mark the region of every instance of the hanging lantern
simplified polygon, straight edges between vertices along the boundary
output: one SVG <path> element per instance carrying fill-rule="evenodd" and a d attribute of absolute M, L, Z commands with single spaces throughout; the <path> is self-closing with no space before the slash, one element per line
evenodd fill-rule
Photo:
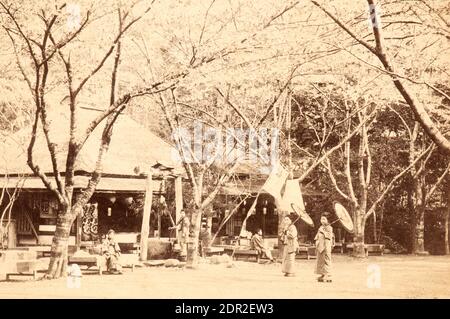
<path fill-rule="evenodd" d="M 122 199 L 123 204 L 127 205 L 128 206 L 132 204 L 134 199 L 132 198 L 134 197 L 128 196 L 130 197 L 126 197 Z"/>
<path fill-rule="evenodd" d="M 109 197 L 108 199 L 113 205 L 116 201 L 116 197 L 113 195 Z"/>

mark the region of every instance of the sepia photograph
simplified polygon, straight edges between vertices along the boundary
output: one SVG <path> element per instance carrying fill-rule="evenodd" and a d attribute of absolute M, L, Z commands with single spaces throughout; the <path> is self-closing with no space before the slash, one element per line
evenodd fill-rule
<path fill-rule="evenodd" d="M 268 315 L 281 311 L 276 299 L 450 299 L 450 0 L 0 0 L 0 299 L 171 299 L 170 313 L 198 317 L 247 314 Z"/>

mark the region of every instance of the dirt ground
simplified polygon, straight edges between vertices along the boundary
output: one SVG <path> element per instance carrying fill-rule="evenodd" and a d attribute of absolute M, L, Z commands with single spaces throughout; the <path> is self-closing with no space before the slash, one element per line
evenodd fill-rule
<path fill-rule="evenodd" d="M 333 283 L 318 283 L 314 274 L 315 260 L 296 260 L 297 273 L 295 277 L 282 277 L 280 264 L 260 264 L 242 261 L 234 262 L 232 267 L 228 267 L 224 264 L 200 264 L 198 269 L 187 269 L 156 267 L 148 267 L 136 268 L 132 273 L 130 269 L 124 269 L 124 275 L 100 275 L 86 272 L 82 275 L 80 288 L 68 288 L 65 277 L 54 281 L 45 280 L 34 282 L 26 278 L 11 282 L 0 282 L 0 298 L 180 298 L 358 298 L 450 298 L 450 256 L 426 256 L 422 257 L 389 255 L 359 260 L 340 255 L 334 255 Z"/>

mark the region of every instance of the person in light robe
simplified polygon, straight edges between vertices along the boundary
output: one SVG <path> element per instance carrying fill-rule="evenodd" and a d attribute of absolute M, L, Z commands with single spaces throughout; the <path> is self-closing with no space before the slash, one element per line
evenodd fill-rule
<path fill-rule="evenodd" d="M 331 266 L 332 268 L 331 253 L 333 248 L 335 244 L 335 239 L 332 226 L 330 225 L 328 220 L 329 216 L 329 213 L 324 213 L 321 217 L 321 225 L 315 237 L 316 250 L 317 258 L 316 270 L 316 274 L 321 275 L 316 279 L 320 282 L 331 282 Z"/>
<path fill-rule="evenodd" d="M 180 256 L 182 259 L 186 258 L 187 254 L 187 247 L 189 238 L 190 226 L 191 223 L 184 210 L 181 210 L 180 214 L 180 218 L 179 220 L 175 226 L 168 228 L 171 229 L 178 229 L 178 242 L 180 246 Z"/>
<path fill-rule="evenodd" d="M 106 259 L 107 267 L 108 272 L 115 274 L 122 274 L 122 267 L 119 260 L 121 253 L 120 248 L 114 237 L 116 236 L 114 230 L 110 229 L 107 234 L 107 238 L 103 243 L 103 255 Z"/>
<path fill-rule="evenodd" d="M 281 233 L 279 234 L 282 245 L 282 271 L 287 277 L 291 277 L 295 275 L 295 257 L 299 246 L 298 243 L 298 233 L 296 228 L 292 221 L 291 217 L 286 216 L 283 221 Z"/>

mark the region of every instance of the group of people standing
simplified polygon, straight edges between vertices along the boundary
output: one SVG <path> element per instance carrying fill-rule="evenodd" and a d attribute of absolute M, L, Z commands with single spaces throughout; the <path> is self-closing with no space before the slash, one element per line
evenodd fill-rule
<path fill-rule="evenodd" d="M 324 213 L 320 220 L 321 224 L 315 237 L 315 242 L 317 258 L 315 273 L 320 276 L 316 279 L 320 282 L 331 282 L 331 253 L 335 243 L 333 230 L 329 222 L 329 213 Z M 294 216 L 290 217 L 286 216 L 283 221 L 280 234 L 279 233 L 282 245 L 282 271 L 287 277 L 291 277 L 295 275 L 295 256 L 299 247 L 298 240 L 298 233 L 294 223 Z"/>
<path fill-rule="evenodd" d="M 320 276 L 316 279 L 320 282 L 331 282 L 331 253 L 335 243 L 333 230 L 329 222 L 329 213 L 324 213 L 320 220 L 321 224 L 315 237 L 315 242 L 317 258 L 316 270 L 314 271 Z M 296 215 L 292 214 L 284 218 L 279 235 L 282 246 L 281 249 L 282 271 L 286 277 L 290 277 L 295 276 L 295 257 L 299 247 L 298 240 L 298 232 L 295 223 Z M 110 229 L 103 244 L 103 254 L 106 259 L 108 270 L 113 273 L 123 273 L 119 262 L 119 258 L 121 254 L 119 246 L 114 237 L 115 233 Z M 185 258 L 187 255 L 187 246 L 189 238 L 190 222 L 184 211 L 180 211 L 180 220 L 170 229 L 179 229 L 179 234 L 180 256 Z M 262 234 L 262 230 L 259 228 L 251 238 L 251 246 L 261 254 L 264 254 L 272 263 L 274 260 L 271 250 L 265 246 Z"/>
<path fill-rule="evenodd" d="M 315 237 L 315 242 L 317 258 L 317 262 L 315 272 L 320 276 L 316 279 L 320 282 L 331 282 L 331 253 L 335 243 L 334 235 L 332 227 L 329 222 L 329 213 L 323 213 L 320 220 L 321 224 Z M 299 247 L 298 240 L 298 232 L 294 222 L 297 215 L 292 214 L 285 217 L 282 223 L 279 235 L 282 246 L 281 249 L 282 271 L 286 277 L 290 277 L 295 276 L 295 257 Z M 179 220 L 175 226 L 170 228 L 179 230 L 178 242 L 180 246 L 180 255 L 182 258 L 187 256 L 187 244 L 189 239 L 190 221 L 183 210 L 181 211 Z M 262 230 L 259 228 L 251 238 L 251 246 L 261 254 L 264 254 L 272 263 L 274 260 L 271 250 L 265 246 L 262 234 Z"/>

